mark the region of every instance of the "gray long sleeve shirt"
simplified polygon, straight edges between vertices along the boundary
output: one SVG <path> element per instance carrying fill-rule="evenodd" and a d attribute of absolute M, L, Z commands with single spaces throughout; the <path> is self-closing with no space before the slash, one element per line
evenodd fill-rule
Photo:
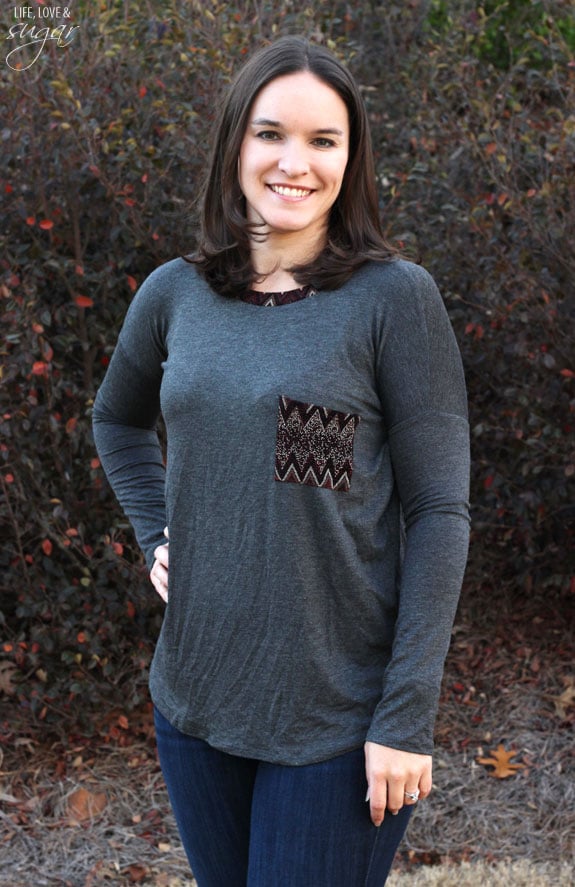
<path fill-rule="evenodd" d="M 190 264 L 176 259 L 156 270 L 144 283 L 130 307 L 118 343 L 94 407 L 94 433 L 102 464 L 150 565 L 166 524 L 170 532 L 169 598 L 151 670 L 150 687 L 154 703 L 174 726 L 229 753 L 287 764 L 310 764 L 361 746 L 366 739 L 411 752 L 430 753 L 442 671 L 467 556 L 469 455 L 465 387 L 459 352 L 442 300 L 431 277 L 420 267 L 404 261 L 365 264 L 344 287 L 270 309 L 217 295 Z M 167 466 L 154 430 L 161 410 L 167 430 Z"/>

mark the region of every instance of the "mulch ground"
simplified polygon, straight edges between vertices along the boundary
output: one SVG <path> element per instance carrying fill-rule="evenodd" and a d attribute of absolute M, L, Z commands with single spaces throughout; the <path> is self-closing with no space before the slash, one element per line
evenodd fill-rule
<path fill-rule="evenodd" d="M 515 599 L 482 589 L 481 594 L 464 593 L 445 673 L 434 768 L 434 793 L 419 806 L 394 869 L 393 886 L 424 884 L 506 884 L 505 866 L 529 864 L 532 875 L 513 875 L 507 884 L 566 885 L 575 859 L 575 751 L 573 741 L 575 718 L 575 689 L 573 597 L 531 592 Z M 139 884 L 143 887 L 192 887 L 194 883 L 180 846 L 156 758 L 150 710 L 129 714 L 113 710 L 102 717 L 98 736 L 43 737 L 39 726 L 24 722 L 8 701 L 0 709 L 0 886 L 5 887 L 92 887 Z M 477 762 L 502 745 L 513 763 L 522 765 L 509 775 L 499 779 L 490 766 Z M 477 864 L 500 864 L 491 877 Z M 458 872 L 453 881 L 446 872 Z"/>

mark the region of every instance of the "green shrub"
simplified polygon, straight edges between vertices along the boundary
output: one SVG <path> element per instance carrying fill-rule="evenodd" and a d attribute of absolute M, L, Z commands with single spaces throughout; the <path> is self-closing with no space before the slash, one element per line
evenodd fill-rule
<path fill-rule="evenodd" d="M 538 57 L 520 57 L 504 71 L 476 50 L 490 33 L 492 19 L 480 18 L 477 31 L 469 34 L 470 3 L 452 4 L 448 28 L 437 34 L 430 26 L 418 43 L 418 65 L 412 59 L 389 78 L 384 64 L 371 72 L 384 85 L 380 93 L 368 93 L 375 119 L 380 171 L 390 229 L 400 234 L 419 253 L 442 287 L 461 343 L 468 379 L 473 445 L 472 492 L 474 527 L 469 579 L 522 595 L 533 588 L 567 594 L 574 589 L 572 555 L 575 509 L 568 489 L 575 473 L 572 439 L 574 423 L 574 346 L 575 205 L 572 192 L 575 172 L 575 65 L 572 45 L 563 36 L 572 25 L 566 4 L 554 4 L 557 18 L 548 17 Z M 534 9 L 542 4 L 516 4 Z"/>

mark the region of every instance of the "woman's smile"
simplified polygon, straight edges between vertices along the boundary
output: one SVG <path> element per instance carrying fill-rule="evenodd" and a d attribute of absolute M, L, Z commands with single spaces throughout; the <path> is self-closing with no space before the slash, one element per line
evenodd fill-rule
<path fill-rule="evenodd" d="M 267 186 L 275 193 L 284 198 L 297 199 L 302 199 L 307 197 L 314 192 L 310 189 L 300 188 L 277 184 L 272 184 Z"/>

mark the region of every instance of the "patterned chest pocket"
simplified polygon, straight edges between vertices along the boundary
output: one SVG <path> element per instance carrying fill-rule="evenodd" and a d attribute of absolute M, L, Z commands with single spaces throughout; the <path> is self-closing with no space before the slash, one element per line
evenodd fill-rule
<path fill-rule="evenodd" d="M 355 414 L 342 412 L 280 396 L 279 400 L 275 466 L 275 481 L 302 484 L 345 492 L 349 491 L 353 469 L 353 448 L 355 431 L 361 418 Z"/>

